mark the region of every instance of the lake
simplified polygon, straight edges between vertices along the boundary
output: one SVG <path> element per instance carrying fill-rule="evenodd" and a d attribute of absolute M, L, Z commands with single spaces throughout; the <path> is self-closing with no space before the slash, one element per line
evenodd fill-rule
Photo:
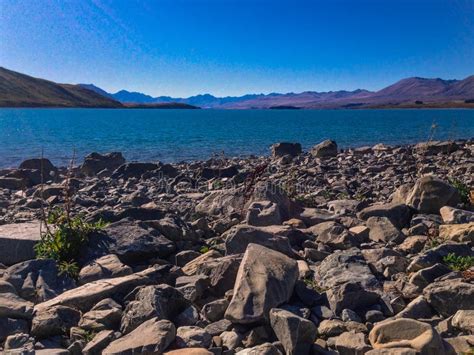
<path fill-rule="evenodd" d="M 14 167 L 26 158 L 41 156 L 41 152 L 57 165 L 66 165 L 75 150 L 79 161 L 86 155 L 94 151 L 102 152 L 121 151 L 127 160 L 160 161 L 202 160 L 223 152 L 228 156 L 264 155 L 269 153 L 269 145 L 281 141 L 300 142 L 307 149 L 325 139 L 334 139 L 341 148 L 354 147 L 382 143 L 396 145 L 428 140 L 432 134 L 434 139 L 457 139 L 474 137 L 474 110 L 451 109 L 355 110 L 163 110 L 141 109 L 7 109 L 0 109 L 0 167 Z M 437 128 L 431 130 L 433 123 Z"/>

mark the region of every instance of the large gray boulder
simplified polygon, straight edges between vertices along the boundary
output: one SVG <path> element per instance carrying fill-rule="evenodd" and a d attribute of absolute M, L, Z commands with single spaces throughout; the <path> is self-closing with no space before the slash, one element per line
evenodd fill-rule
<path fill-rule="evenodd" d="M 72 308 L 64 306 L 56 306 L 48 309 L 44 309 L 40 312 L 36 312 L 32 321 L 31 334 L 37 338 L 46 338 L 57 335 L 68 335 L 70 328 L 77 325 L 81 317 L 80 312 Z"/>
<path fill-rule="evenodd" d="M 75 287 L 75 283 L 73 279 L 64 274 L 60 274 L 56 261 L 49 259 L 35 259 L 22 262 L 11 266 L 4 271 L 3 275 L 3 279 L 13 285 L 20 296 L 25 299 L 34 302 L 43 302 L 57 296 L 65 291 Z"/>
<path fill-rule="evenodd" d="M 460 197 L 458 192 L 454 187 L 435 176 L 428 175 L 430 176 L 425 176 L 417 180 L 412 190 L 407 197 L 406 204 L 417 210 L 421 213 L 434 214 L 439 214 L 440 208 L 444 206 L 456 206 L 460 201 Z"/>
<path fill-rule="evenodd" d="M 31 319 L 33 316 L 33 303 L 27 301 L 23 299 L 17 295 L 15 289 L 9 284 L 3 281 L 0 281 L 1 292 L 0 293 L 0 318 L 8 318 Z"/>
<path fill-rule="evenodd" d="M 225 317 L 235 323 L 253 323 L 268 319 L 268 313 L 271 308 L 277 307 L 283 303 L 288 301 L 292 294 L 295 283 L 298 277 L 298 267 L 296 261 L 283 254 L 263 246 L 251 243 L 248 246 L 238 271 L 232 299 L 225 313 Z"/>
<path fill-rule="evenodd" d="M 317 270 L 317 275 L 321 286 L 326 289 L 341 285 L 350 282 L 358 282 L 365 287 L 370 288 L 378 286 L 377 278 L 374 276 L 359 249 L 353 249 L 334 252 L 323 260 Z"/>
<path fill-rule="evenodd" d="M 465 282 L 458 280 L 447 280 L 445 281 L 435 282 L 425 288 L 423 292 L 426 299 L 433 309 L 435 309 L 441 316 L 448 317 L 454 314 L 459 310 L 474 310 L 474 284 Z"/>
<path fill-rule="evenodd" d="M 17 263 L 35 258 L 35 254 L 34 247 L 41 238 L 41 229 L 39 220 L 38 221 L 30 222 L 0 225 L 0 263 L 6 265 L 12 265 Z"/>
<path fill-rule="evenodd" d="M 422 354 L 437 354 L 441 355 L 445 354 L 442 338 L 432 326 L 426 323 L 411 319 L 398 319 L 377 323 L 369 333 L 369 340 L 374 349 L 383 349 L 388 348 L 391 350 L 394 348 L 410 348 Z"/>
<path fill-rule="evenodd" d="M 144 174 L 148 172 L 153 171 L 159 168 L 160 166 L 159 164 L 143 162 L 130 162 L 120 165 L 112 174 L 112 178 L 116 179 L 120 179 L 139 178 Z"/>
<path fill-rule="evenodd" d="M 199 264 L 197 267 L 197 274 L 205 275 L 209 277 L 210 286 L 209 291 L 216 296 L 223 296 L 226 292 L 234 287 L 235 282 L 239 267 L 242 260 L 242 255 L 228 255 L 228 256 L 211 259 Z"/>
<path fill-rule="evenodd" d="M 108 329 L 118 329 L 119 327 L 122 315 L 122 307 L 112 299 L 108 298 L 101 301 L 94 306 L 90 311 L 83 314 L 79 323 L 79 327 L 85 330 L 92 331 L 96 332 Z"/>
<path fill-rule="evenodd" d="M 133 270 L 128 266 L 123 264 L 116 255 L 112 254 L 108 254 L 94 261 L 87 264 L 80 270 L 79 277 L 79 283 L 82 284 L 102 279 L 118 277 L 132 274 Z"/>
<path fill-rule="evenodd" d="M 152 318 L 172 320 L 175 317 L 191 304 L 189 303 L 179 291 L 172 287 L 165 284 L 154 286 L 146 286 L 138 290 L 133 301 L 128 304 L 124 311 L 121 322 L 121 333 L 128 333 L 132 331 L 145 321 Z"/>
<path fill-rule="evenodd" d="M 413 213 L 411 209 L 405 204 L 390 203 L 388 204 L 381 204 L 373 205 L 369 207 L 365 208 L 356 215 L 361 219 L 366 220 L 371 217 L 385 217 L 389 219 L 396 227 L 400 229 L 405 227 L 409 225 Z"/>
<path fill-rule="evenodd" d="M 83 261 L 91 261 L 108 254 L 114 254 L 118 256 L 120 260 L 126 263 L 142 262 L 144 260 L 154 257 L 158 257 L 165 258 L 171 255 L 175 250 L 175 244 L 160 234 L 157 230 L 150 228 L 143 223 L 133 222 L 129 220 L 123 220 L 111 224 L 101 231 L 94 233 L 90 236 L 86 247 L 82 257 Z"/>
<path fill-rule="evenodd" d="M 386 217 L 371 217 L 367 220 L 366 224 L 369 229 L 369 237 L 372 241 L 386 243 L 392 242 L 398 244 L 400 244 L 405 238 L 404 234 Z"/>
<path fill-rule="evenodd" d="M 8 337 L 14 334 L 29 333 L 29 328 L 28 321 L 23 319 L 15 319 L 4 317 L 0 317 L 0 342 L 2 342 Z"/>
<path fill-rule="evenodd" d="M 460 148 L 455 142 L 451 141 L 429 141 L 427 142 L 420 142 L 414 146 L 415 150 L 418 154 L 426 155 L 447 154 L 454 152 Z"/>
<path fill-rule="evenodd" d="M 295 143 L 281 142 L 275 144 L 271 146 L 272 156 L 275 157 L 281 157 L 287 155 L 294 157 L 302 153 L 302 148 L 300 143 Z"/>
<path fill-rule="evenodd" d="M 78 309 L 84 312 L 89 310 L 100 301 L 106 298 L 121 296 L 126 295 L 136 287 L 151 284 L 158 284 L 166 281 L 170 282 L 172 277 L 169 266 L 165 265 L 163 266 L 155 266 L 133 274 L 115 278 L 95 281 L 67 291 L 48 301 L 35 305 L 35 311 L 41 311 L 45 309 L 59 305 L 63 305 Z"/>
<path fill-rule="evenodd" d="M 324 158 L 333 157 L 337 155 L 337 150 L 338 150 L 336 142 L 331 140 L 326 140 L 314 146 L 310 151 L 311 155 L 315 156 L 313 157 Z"/>
<path fill-rule="evenodd" d="M 105 169 L 106 169 L 112 172 L 123 164 L 125 163 L 125 159 L 120 152 L 114 152 L 108 153 L 103 155 L 99 153 L 93 152 L 84 158 L 84 161 L 80 168 L 80 170 L 83 174 L 91 176 L 95 175 Z"/>
<path fill-rule="evenodd" d="M 279 339 L 288 355 L 308 354 L 316 338 L 317 333 L 317 329 L 313 322 L 304 318 L 298 316 L 286 310 L 274 308 L 275 309 L 270 310 L 270 324 L 278 339 Z"/>
<path fill-rule="evenodd" d="M 162 354 L 170 344 L 174 341 L 176 334 L 176 329 L 172 322 L 165 320 L 160 320 L 157 318 L 152 318 L 138 326 L 134 331 L 114 341 L 107 346 L 102 353 L 103 355 L 140 354 Z"/>
<path fill-rule="evenodd" d="M 250 243 L 258 244 L 273 249 L 290 256 L 293 254 L 288 238 L 278 234 L 279 230 L 262 227 L 257 227 L 241 224 L 233 227 L 224 234 L 226 254 L 228 255 L 244 253 Z"/>
<path fill-rule="evenodd" d="M 269 201 L 256 201 L 251 204 L 248 209 L 246 217 L 246 223 L 253 226 L 262 226 L 277 225 L 283 223 L 280 213 L 279 209 L 277 204 Z"/>
<path fill-rule="evenodd" d="M 37 170 L 43 177 L 43 181 L 45 182 L 51 179 L 57 172 L 57 168 L 53 165 L 49 159 L 43 158 L 31 158 L 33 159 L 28 159 L 24 161 L 19 165 L 19 169 L 33 170 Z"/>

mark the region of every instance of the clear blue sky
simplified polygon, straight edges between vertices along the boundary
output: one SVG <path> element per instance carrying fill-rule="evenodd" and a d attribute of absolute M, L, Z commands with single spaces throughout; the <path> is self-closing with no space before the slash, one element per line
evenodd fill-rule
<path fill-rule="evenodd" d="M 74 83 L 93 83 L 113 93 L 123 88 L 155 95 L 187 96 L 202 93 L 221 95 L 237 95 L 248 93 L 319 91 L 363 88 L 376 90 L 407 76 L 462 78 L 474 74 L 474 0 L 383 0 L 361 1 L 354 0 L 300 1 L 257 0 L 250 1 L 212 0 L 165 1 L 113 0 L 0 0 L 0 66 L 59 82 Z"/>

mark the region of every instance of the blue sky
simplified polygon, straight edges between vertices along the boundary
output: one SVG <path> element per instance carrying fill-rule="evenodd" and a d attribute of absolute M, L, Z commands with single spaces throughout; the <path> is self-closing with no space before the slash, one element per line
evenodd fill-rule
<path fill-rule="evenodd" d="M 249 93 L 320 91 L 363 88 L 375 90 L 408 76 L 463 78 L 474 73 L 474 0 L 383 0 L 361 1 L 352 0 L 302 1 L 255 0 L 251 1 L 215 0 L 170 0 L 154 1 L 124 0 L 0 0 L 0 66 L 59 82 L 74 83 L 93 83 L 113 93 L 123 88 L 155 95 L 188 96 L 201 93 L 211 93 L 215 95 L 238 95 Z"/>

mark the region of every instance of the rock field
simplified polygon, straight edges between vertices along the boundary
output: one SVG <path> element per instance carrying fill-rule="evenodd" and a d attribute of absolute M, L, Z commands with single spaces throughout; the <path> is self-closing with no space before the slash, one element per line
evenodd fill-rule
<path fill-rule="evenodd" d="M 121 153 L 89 154 L 81 164 L 57 168 L 47 159 L 27 159 L 17 168 L 0 170 L 0 353 L 13 354 L 137 354 L 229 355 L 370 354 L 429 355 L 474 354 L 474 139 L 454 142 L 426 142 L 408 146 L 389 147 L 383 144 L 340 151 L 334 141 L 324 141 L 305 153 L 299 143 L 276 143 L 267 157 L 233 158 L 217 156 L 205 161 L 168 164 L 157 162 L 127 162 Z M 73 278 L 54 259 L 36 259 L 34 247 L 46 229 L 41 221 L 48 210 L 65 207 L 88 222 L 106 221 L 104 228 L 91 232 L 74 259 L 79 268 Z"/>

